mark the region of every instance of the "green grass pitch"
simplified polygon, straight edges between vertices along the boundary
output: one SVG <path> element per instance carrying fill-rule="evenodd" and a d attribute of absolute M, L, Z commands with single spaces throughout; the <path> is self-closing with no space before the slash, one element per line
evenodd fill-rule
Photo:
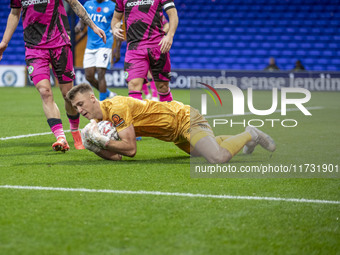
<path fill-rule="evenodd" d="M 340 181 L 336 178 L 190 178 L 190 158 L 172 144 L 145 137 L 139 142 L 137 155 L 133 158 L 124 157 L 122 162 L 108 162 L 87 151 L 74 151 L 70 133 L 66 133 L 71 149 L 68 153 L 59 153 L 52 151 L 51 146 L 55 139 L 52 134 L 4 140 L 8 137 L 49 132 L 49 128 L 43 113 L 40 98 L 34 87 L 20 88 L 0 88 L 0 186 L 9 185 L 69 188 L 83 188 L 97 190 L 151 191 L 214 195 L 229 195 L 235 197 L 228 199 L 205 197 L 175 196 L 138 194 L 96 193 L 76 191 L 0 189 L 0 254 L 12 255 L 23 254 L 92 254 L 255 254 L 340 254 L 339 204 L 309 203 L 286 201 L 237 199 L 237 196 L 288 198 L 340 201 Z M 313 92 L 308 106 L 322 106 L 320 110 L 311 110 L 313 117 L 305 118 L 298 112 L 290 113 L 289 118 L 299 119 L 299 126 L 293 129 L 263 127 L 277 141 L 278 149 L 271 155 L 259 147 L 251 156 L 238 155 L 229 163 L 237 166 L 264 163 L 291 163 L 340 164 L 340 93 Z M 69 128 L 60 92 L 54 87 L 55 99 L 61 112 L 65 129 Z M 174 99 L 189 104 L 191 93 L 187 90 L 173 90 Z M 217 134 L 242 132 L 242 127 L 230 129 L 223 127 L 217 129 Z M 263 96 L 262 105 L 266 108 L 269 92 L 256 92 L 257 97 Z M 118 94 L 127 95 L 126 89 L 117 89 Z M 81 117 L 81 127 L 85 127 L 87 120 Z"/>

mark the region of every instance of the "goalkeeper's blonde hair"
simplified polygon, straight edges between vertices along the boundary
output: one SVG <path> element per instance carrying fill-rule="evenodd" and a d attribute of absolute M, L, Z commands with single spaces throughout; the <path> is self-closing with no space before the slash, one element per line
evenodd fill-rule
<path fill-rule="evenodd" d="M 72 101 L 78 93 L 84 94 L 82 93 L 90 92 L 94 93 L 92 88 L 89 84 L 83 83 L 82 83 L 78 85 L 73 87 L 67 94 L 66 97 L 69 101 Z"/>

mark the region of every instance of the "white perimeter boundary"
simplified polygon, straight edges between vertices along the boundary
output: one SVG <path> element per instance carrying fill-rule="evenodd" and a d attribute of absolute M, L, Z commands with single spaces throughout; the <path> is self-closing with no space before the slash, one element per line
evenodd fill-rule
<path fill-rule="evenodd" d="M 0 141 L 3 140 L 17 139 L 31 137 L 38 136 L 47 135 L 54 134 L 51 132 L 46 132 L 42 133 L 37 133 L 33 134 L 21 135 L 17 136 L 5 137 L 1 138 L 0 136 Z M 64 133 L 66 133 L 70 132 L 70 130 L 64 130 Z"/>
<path fill-rule="evenodd" d="M 48 135 L 52 134 L 52 132 L 46 132 L 44 133 L 40 133 L 23 135 L 7 137 L 0 137 L 0 141 L 3 140 L 17 139 L 31 137 L 37 136 Z M 219 115 L 203 116 L 207 119 L 211 118 L 226 117 L 232 117 L 235 115 L 231 114 L 225 114 L 223 115 Z M 315 106 L 317 107 L 308 107 L 305 109 L 312 110 L 319 110 L 325 108 L 323 107 Z M 292 108 L 288 108 L 290 109 L 286 109 L 286 111 L 300 111 L 300 109 Z M 249 112 L 247 112 L 243 115 L 253 115 L 253 113 Z M 275 113 L 281 112 L 281 110 L 276 110 Z M 63 132 L 70 132 L 70 130 L 67 130 Z M 242 115 L 237 115 L 240 116 L 244 116 Z"/>
<path fill-rule="evenodd" d="M 48 187 L 32 186 L 20 186 L 4 185 L 0 187 L 0 189 L 8 189 L 31 190 L 55 191 L 74 192 L 102 193 L 118 194 L 141 195 L 169 196 L 181 197 L 204 198 L 242 200 L 282 201 L 287 202 L 303 203 L 326 204 L 333 204 L 340 205 L 340 201 L 322 200 L 304 199 L 290 198 L 268 197 L 244 196 L 219 195 L 200 194 L 186 193 L 176 193 L 156 191 L 142 191 L 144 190 L 137 191 L 119 190 L 97 189 L 75 188 Z"/>

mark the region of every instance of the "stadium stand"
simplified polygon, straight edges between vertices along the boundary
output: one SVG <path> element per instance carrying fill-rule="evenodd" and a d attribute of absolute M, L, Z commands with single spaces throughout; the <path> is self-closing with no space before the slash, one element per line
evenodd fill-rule
<path fill-rule="evenodd" d="M 282 1 L 272 0 L 175 0 L 180 21 L 171 52 L 173 69 L 198 69 L 263 70 L 267 64 L 269 57 L 274 57 L 281 70 L 292 70 L 296 60 L 300 59 L 307 70 L 315 70 L 340 71 L 340 0 L 286 0 Z M 21 22 L 6 52 L 1 64 L 24 64 L 24 47 Z M 1 20 L 0 36 L 2 37 L 10 8 L 2 8 L 0 12 Z M 123 67 L 122 59 L 116 67 Z M 122 49 L 122 58 L 126 50 Z"/>

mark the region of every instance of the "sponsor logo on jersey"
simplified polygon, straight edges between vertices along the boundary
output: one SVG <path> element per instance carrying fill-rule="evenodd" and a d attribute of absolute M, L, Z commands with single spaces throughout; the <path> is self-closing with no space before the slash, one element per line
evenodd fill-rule
<path fill-rule="evenodd" d="M 107 23 L 107 20 L 105 16 L 101 14 L 90 14 L 90 18 L 95 22 L 98 22 Z"/>
<path fill-rule="evenodd" d="M 28 69 L 28 71 L 29 75 L 33 73 L 34 69 L 34 67 L 33 66 L 29 66 Z"/>
<path fill-rule="evenodd" d="M 128 7 L 132 7 L 142 5 L 152 5 L 154 4 L 154 0 L 140 0 L 142 1 L 129 2 L 125 5 Z"/>
<path fill-rule="evenodd" d="M 104 13 L 108 13 L 109 12 L 109 8 L 108 7 L 104 7 L 103 10 Z"/>
<path fill-rule="evenodd" d="M 23 7 L 27 7 L 31 5 L 46 4 L 50 3 L 50 0 L 24 0 L 26 1 L 22 1 L 22 5 Z"/>
<path fill-rule="evenodd" d="M 130 74 L 126 71 L 127 72 L 124 72 L 125 79 L 127 79 L 129 75 Z"/>
<path fill-rule="evenodd" d="M 123 118 L 122 118 L 118 115 L 117 114 L 113 114 L 112 117 L 113 123 L 115 127 L 117 127 L 121 125 L 125 122 Z"/>

